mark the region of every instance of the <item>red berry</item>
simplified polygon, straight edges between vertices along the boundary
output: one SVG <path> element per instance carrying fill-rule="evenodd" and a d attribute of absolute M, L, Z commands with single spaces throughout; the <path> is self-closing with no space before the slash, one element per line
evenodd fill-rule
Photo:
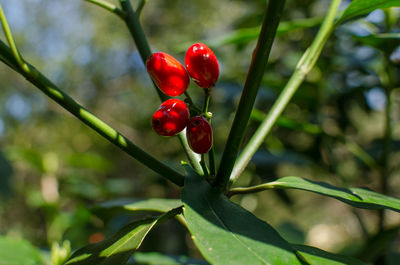
<path fill-rule="evenodd" d="M 193 151 L 200 154 L 207 153 L 211 149 L 213 140 L 212 131 L 211 125 L 209 123 L 204 117 L 200 116 L 195 116 L 190 119 L 188 123 L 186 132 L 189 145 Z"/>
<path fill-rule="evenodd" d="M 186 68 L 190 76 L 194 81 L 197 85 L 203 88 L 209 88 L 214 86 L 218 79 L 219 75 L 219 67 L 218 62 L 215 55 L 209 47 L 204 44 L 200 43 L 196 43 L 189 48 L 186 53 L 185 58 L 185 62 Z"/>
<path fill-rule="evenodd" d="M 189 84 L 189 78 L 187 73 L 185 69 L 181 63 L 173 57 L 167 54 L 162 52 L 152 54 L 147 60 L 146 63 L 146 67 L 148 72 L 158 87 L 162 91 L 169 96 L 178 96 L 185 92 Z"/>
<path fill-rule="evenodd" d="M 152 126 L 155 131 L 160 135 L 165 136 L 171 136 L 175 135 L 181 131 L 185 128 L 189 119 L 189 111 L 187 106 L 182 100 L 176 99 L 169 99 L 162 103 L 159 108 L 154 114 L 152 118 Z"/>

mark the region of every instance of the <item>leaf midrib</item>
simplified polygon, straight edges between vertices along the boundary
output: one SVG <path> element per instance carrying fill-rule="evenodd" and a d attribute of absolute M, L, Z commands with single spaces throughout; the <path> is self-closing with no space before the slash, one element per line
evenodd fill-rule
<path fill-rule="evenodd" d="M 234 238 L 246 249 L 262 262 L 267 265 L 272 265 L 266 261 L 253 250 L 249 247 L 243 242 L 242 242 L 240 238 L 236 236 L 236 234 L 231 231 L 232 230 L 228 228 L 223 221 L 217 214 L 209 200 L 205 197 L 203 197 L 206 201 L 212 212 L 217 219 L 221 224 L 232 236 Z"/>
<path fill-rule="evenodd" d="M 393 1 L 391 0 L 387 0 L 380 3 L 373 4 L 361 9 L 357 10 L 354 12 L 349 12 L 347 15 L 345 14 L 338 20 L 341 22 L 347 17 L 360 15 L 358 14 L 365 12 L 365 10 L 367 10 L 371 8 L 374 9 L 378 9 L 375 7 L 379 6 L 378 7 L 383 4 L 385 4 L 390 1 Z M 347 16 L 345 17 L 343 16 L 345 15 Z"/>
<path fill-rule="evenodd" d="M 157 221 L 159 219 L 156 219 L 147 227 L 147 225 L 141 228 L 135 233 L 131 236 L 127 238 L 124 242 L 108 255 L 107 257 L 111 256 L 119 250 L 124 244 L 130 240 L 136 235 L 147 228 L 147 230 L 151 229 Z M 144 237 L 143 237 L 139 244 L 140 245 L 143 241 Z"/>

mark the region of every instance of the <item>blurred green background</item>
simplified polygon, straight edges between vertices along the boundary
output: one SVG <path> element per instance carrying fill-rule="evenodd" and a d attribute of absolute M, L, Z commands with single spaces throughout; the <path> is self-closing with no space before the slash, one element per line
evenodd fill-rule
<path fill-rule="evenodd" d="M 23 238 L 45 251 L 55 242 L 70 241 L 73 248 L 81 247 L 97 237 L 107 237 L 134 217 L 127 215 L 101 217 L 91 214 L 90 208 L 98 203 L 121 198 L 179 198 L 180 190 L 106 141 L 54 103 L 15 72 L 0 63 L 0 234 L 12 238 Z M 284 114 L 237 184 L 241 186 L 253 185 L 291 175 L 327 182 L 340 186 L 362 186 L 381 192 L 382 154 L 384 143 L 386 97 L 385 89 L 388 85 L 388 73 L 399 74 L 400 50 L 398 37 L 381 43 L 370 35 L 385 32 L 400 32 L 399 9 L 387 11 L 378 10 L 365 17 L 339 27 L 325 48 L 316 66 L 308 76 Z M 4 0 L 2 4 L 18 45 L 25 59 L 37 67 L 63 90 L 144 149 L 180 171 L 180 161 L 186 159 L 176 138 L 161 138 L 151 130 L 150 118 L 160 103 L 126 26 L 114 15 L 85 1 L 29 0 Z M 185 50 L 194 42 L 202 42 L 212 47 L 220 63 L 221 77 L 213 92 L 210 109 L 213 113 L 213 124 L 217 158 L 221 155 L 247 73 L 266 1 L 191 0 L 148 0 L 140 19 L 153 51 L 167 52 L 183 62 Z M 371 255 L 371 260 L 386 254 L 391 260 L 400 255 L 399 214 L 387 211 L 384 222 L 385 234 L 379 233 L 377 212 L 352 208 L 340 202 L 301 191 L 269 192 L 233 197 L 234 201 L 270 223 L 290 242 L 310 244 L 326 250 L 355 255 Z M 330 1 L 295 0 L 288 1 L 257 100 L 247 136 L 251 136 L 262 116 L 270 108 L 289 78 L 302 54 L 312 41 Z M 176 222 L 167 222 L 151 233 L 140 250 L 155 251 L 170 255 L 182 254 L 195 257 L 200 257 L 184 229 Z M 395 78 L 391 94 L 392 140 L 389 144 L 391 151 L 386 167 L 389 172 L 385 193 L 400 198 L 400 98 L 399 81 Z M 188 91 L 199 104 L 203 101 L 201 89 L 192 83 Z M 376 243 L 383 249 L 371 254 L 370 248 Z M 343 1 L 343 8 L 350 2 Z"/>

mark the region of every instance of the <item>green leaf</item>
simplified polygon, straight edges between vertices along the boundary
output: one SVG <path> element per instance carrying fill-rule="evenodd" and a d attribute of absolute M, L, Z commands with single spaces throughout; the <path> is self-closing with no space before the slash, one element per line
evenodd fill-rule
<path fill-rule="evenodd" d="M 92 210 L 96 213 L 100 214 L 111 211 L 120 213 L 121 212 L 127 213 L 142 212 L 168 212 L 170 209 L 175 208 L 182 206 L 181 200 L 177 199 L 152 198 L 150 199 L 122 199 L 105 202 L 95 206 Z"/>
<path fill-rule="evenodd" d="M 299 189 L 309 191 L 334 198 L 342 201 L 355 207 L 370 209 L 389 209 L 395 211 L 400 212 L 400 199 L 391 197 L 362 188 L 342 188 L 331 185 L 327 183 L 308 180 L 298 177 L 290 176 L 288 177 L 284 177 L 272 182 L 260 185 L 260 187 L 264 185 L 270 188 L 293 189 Z"/>
<path fill-rule="evenodd" d="M 32 245 L 27 241 L 21 239 L 17 239 L 0 236 L 0 265 L 37 265 L 42 264 L 40 253 L 38 249 Z"/>
<path fill-rule="evenodd" d="M 321 264 L 326 265 L 366 265 L 366 263 L 360 261 L 354 258 L 336 254 L 326 252 L 320 249 L 308 246 L 300 245 L 292 245 L 304 258 L 309 264 L 313 265 L 317 265 Z"/>
<path fill-rule="evenodd" d="M 367 45 L 385 52 L 390 54 L 391 53 L 400 45 L 400 33 L 383 33 L 379 34 L 375 34 L 366 36 L 353 36 L 353 39 L 365 45 Z"/>
<path fill-rule="evenodd" d="M 194 259 L 184 256 L 175 256 L 165 255 L 160 253 L 154 252 L 138 252 L 133 255 L 133 262 L 130 262 L 129 265 L 136 265 L 134 264 L 147 265 L 205 265 L 210 264 L 207 262 L 202 260 L 198 260 Z"/>
<path fill-rule="evenodd" d="M 343 22 L 359 16 L 367 14 L 377 9 L 387 8 L 391 7 L 400 6 L 400 0 L 353 0 L 336 23 L 336 25 L 338 25 Z"/>
<path fill-rule="evenodd" d="M 163 215 L 157 218 L 151 218 L 131 223 L 123 228 L 110 238 L 104 241 L 84 247 L 73 254 L 71 258 L 67 261 L 66 265 L 106 265 L 125 264 L 129 258 L 141 244 L 148 233 L 153 227 L 162 222 L 173 217 L 181 212 L 183 208 L 179 207 L 174 209 Z"/>
<path fill-rule="evenodd" d="M 277 265 L 282 264 L 301 265 L 291 245 L 282 238 L 270 225 L 256 217 L 251 213 L 234 203 L 224 196 L 220 194 L 190 168 L 185 166 L 189 176 L 185 180 L 184 188 L 182 192 L 182 200 L 184 203 L 184 215 L 189 230 L 195 243 L 205 258 L 211 263 L 216 265 L 220 265 L 250 264 L 254 265 L 261 264 L 273 264 Z"/>

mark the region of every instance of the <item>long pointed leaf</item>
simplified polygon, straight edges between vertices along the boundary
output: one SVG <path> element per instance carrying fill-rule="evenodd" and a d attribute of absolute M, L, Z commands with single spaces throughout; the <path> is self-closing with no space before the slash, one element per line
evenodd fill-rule
<path fill-rule="evenodd" d="M 95 206 L 95 207 L 91 210 L 97 214 L 101 214 L 110 212 L 118 212 L 118 213 L 122 212 L 126 213 L 143 212 L 168 212 L 171 208 L 176 208 L 182 205 L 181 200 L 177 199 L 152 198 L 150 199 L 123 199 L 105 202 Z"/>
<path fill-rule="evenodd" d="M 152 218 L 139 221 L 127 225 L 110 238 L 102 242 L 84 247 L 75 252 L 65 265 L 114 265 L 116 264 L 121 265 L 126 263 L 131 255 L 133 254 L 140 245 L 150 230 L 156 225 L 167 219 L 169 219 L 180 213 L 182 209 L 181 207 L 173 209 L 157 218 Z"/>
<path fill-rule="evenodd" d="M 361 188 L 340 188 L 327 183 L 313 181 L 293 176 L 281 178 L 275 181 L 248 188 L 238 188 L 230 190 L 230 194 L 246 193 L 251 189 L 261 191 L 259 190 L 274 189 L 276 188 L 281 189 L 298 189 L 312 192 L 337 199 L 358 208 L 373 209 L 389 209 L 400 213 L 400 199 L 388 196 L 369 190 Z"/>
<path fill-rule="evenodd" d="M 351 19 L 355 17 L 367 14 L 377 9 L 393 7 L 400 6 L 400 0 L 353 0 L 336 23 L 336 25 L 337 25 L 343 22 Z"/>
<path fill-rule="evenodd" d="M 211 263 L 217 265 L 235 265 L 250 264 L 254 265 L 263 264 L 273 264 L 277 265 L 282 264 L 300 265 L 302 263 L 298 259 L 292 246 L 287 242 L 268 224 L 259 219 L 249 212 L 220 194 L 203 179 L 196 174 L 189 168 L 187 168 L 189 176 L 185 181 L 185 185 L 182 194 L 182 200 L 184 203 L 184 216 L 187 222 L 187 225 L 195 243 L 205 258 Z"/>

